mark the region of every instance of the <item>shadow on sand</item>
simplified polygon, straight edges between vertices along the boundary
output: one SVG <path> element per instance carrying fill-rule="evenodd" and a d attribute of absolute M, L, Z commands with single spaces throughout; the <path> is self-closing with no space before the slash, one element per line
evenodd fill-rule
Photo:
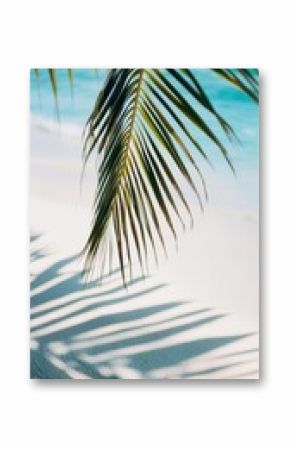
<path fill-rule="evenodd" d="M 46 256 L 42 248 L 36 248 L 41 235 L 31 235 L 31 337 L 32 341 L 31 358 L 31 378 L 54 379 L 76 378 L 111 379 L 198 378 L 208 377 L 232 368 L 241 368 L 237 376 L 243 377 L 248 370 L 246 362 L 236 359 L 247 353 L 257 355 L 258 350 L 252 348 L 222 356 L 213 357 L 208 367 L 208 355 L 225 346 L 249 337 L 249 334 L 244 334 L 199 338 L 198 333 L 200 329 L 222 319 L 225 315 L 217 314 L 209 308 L 194 308 L 192 302 L 178 300 L 170 302 L 166 296 L 166 284 L 152 284 L 151 279 L 136 278 L 129 284 L 127 291 L 123 286 L 117 269 L 103 278 L 101 283 L 96 280 L 84 283 L 81 274 L 70 267 L 78 256 L 71 256 L 45 266 L 35 274 L 35 264 L 45 260 Z M 207 356 L 205 367 L 196 362 L 202 356 Z"/>

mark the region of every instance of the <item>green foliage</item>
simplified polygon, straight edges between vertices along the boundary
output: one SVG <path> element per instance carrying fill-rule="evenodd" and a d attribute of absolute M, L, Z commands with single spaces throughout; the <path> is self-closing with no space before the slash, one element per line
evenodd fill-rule
<path fill-rule="evenodd" d="M 203 107 L 208 116 L 214 117 L 229 140 L 235 139 L 235 135 L 229 123 L 217 112 L 206 93 L 192 72 L 187 69 L 112 69 L 109 73 L 86 125 L 86 136 L 84 148 L 84 158 L 85 164 L 92 154 L 99 159 L 98 182 L 93 212 L 93 223 L 84 251 L 86 258 L 86 269 L 91 270 L 97 263 L 100 273 L 116 247 L 124 284 L 127 279 L 127 266 L 131 277 L 132 255 L 136 251 L 143 273 L 147 268 L 148 255 L 151 250 L 158 262 L 157 244 L 161 245 L 166 253 L 164 229 L 160 222 L 161 215 L 176 240 L 177 238 L 176 220 L 172 219 L 172 211 L 184 226 L 184 215 L 177 204 L 182 204 L 192 223 L 192 213 L 181 187 L 180 178 L 184 178 L 193 191 L 201 208 L 207 196 L 206 184 L 195 157 L 198 154 L 208 161 L 206 149 L 198 143 L 194 133 L 194 129 L 209 139 L 223 156 L 232 170 L 234 169 L 226 148 L 212 129 L 208 122 L 193 104 Z M 226 70 L 214 69 L 216 73 L 251 97 L 254 101 L 258 101 L 258 82 L 256 72 L 251 70 Z M 198 183 L 202 186 L 202 190 L 198 187 Z"/>
<path fill-rule="evenodd" d="M 84 250 L 86 258 L 85 269 L 91 271 L 97 264 L 101 274 L 108 258 L 110 264 L 116 247 L 124 284 L 127 279 L 126 266 L 132 274 L 132 255 L 136 251 L 143 272 L 147 271 L 148 254 L 152 250 L 158 263 L 158 245 L 161 245 L 166 254 L 166 243 L 160 218 L 161 216 L 176 240 L 178 236 L 176 221 L 172 217 L 174 213 L 185 228 L 184 211 L 188 215 L 191 225 L 193 221 L 192 212 L 181 187 L 181 178 L 185 179 L 192 190 L 201 209 L 207 197 L 206 183 L 196 159 L 197 154 L 210 163 L 206 149 L 199 143 L 194 131 L 207 137 L 226 160 L 231 170 L 235 172 L 227 150 L 212 128 L 208 117 L 214 117 L 230 142 L 237 137 L 230 125 L 216 110 L 207 94 L 190 69 L 111 69 L 108 74 L 85 128 L 84 163 L 93 155 L 99 160 L 98 179 L 94 204 L 92 226 Z M 219 76 L 257 102 L 259 91 L 257 70 L 243 69 L 211 69 Z M 58 116 L 58 86 L 56 69 L 47 69 Z M 73 69 L 67 69 L 67 77 L 73 94 Z M 36 80 L 40 82 L 39 69 L 34 69 Z M 208 113 L 203 116 L 200 112 L 200 106 Z"/>

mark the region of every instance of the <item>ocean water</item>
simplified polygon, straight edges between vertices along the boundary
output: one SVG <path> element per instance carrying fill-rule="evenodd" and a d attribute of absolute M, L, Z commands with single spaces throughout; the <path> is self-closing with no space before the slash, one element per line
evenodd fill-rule
<path fill-rule="evenodd" d="M 74 70 L 73 91 L 68 81 L 67 72 L 64 68 L 56 71 L 58 88 L 58 105 L 61 121 L 62 122 L 76 125 L 83 127 L 92 109 L 97 95 L 105 78 L 105 70 L 81 69 Z M 41 69 L 38 82 L 33 71 L 31 71 L 30 80 L 30 107 L 31 113 L 35 116 L 39 116 L 50 121 L 57 121 L 55 101 L 52 92 L 47 70 Z"/>
<path fill-rule="evenodd" d="M 228 149 L 237 173 L 237 178 L 233 183 L 233 177 L 224 159 L 214 145 L 196 130 L 192 129 L 200 143 L 204 145 L 217 173 L 215 183 L 219 184 L 217 190 L 222 191 L 221 195 L 230 196 L 240 206 L 253 209 L 258 207 L 259 185 L 259 108 L 251 99 L 211 71 L 198 69 L 194 73 L 207 93 L 218 112 L 231 124 L 241 143 L 231 144 L 224 135 L 217 122 L 198 105 L 194 105 L 208 121 L 214 131 Z M 94 103 L 104 81 L 107 70 L 101 69 L 75 69 L 74 74 L 74 81 L 72 91 L 68 80 L 66 70 L 62 69 L 57 70 L 58 92 L 58 106 L 60 121 L 59 125 L 57 118 L 55 101 L 52 92 L 47 71 L 42 69 L 40 73 L 39 81 L 37 81 L 33 71 L 31 71 L 30 94 L 30 106 L 33 122 L 50 131 L 61 129 L 61 133 L 75 134 L 79 136 L 93 107 Z M 197 154 L 197 160 L 200 165 L 204 163 Z M 211 171 L 206 176 L 212 177 Z M 41 154 L 41 147 L 38 152 Z"/>

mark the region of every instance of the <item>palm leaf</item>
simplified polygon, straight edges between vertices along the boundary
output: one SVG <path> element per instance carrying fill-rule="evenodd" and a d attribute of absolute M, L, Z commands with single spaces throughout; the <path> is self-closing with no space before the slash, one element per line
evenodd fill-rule
<path fill-rule="evenodd" d="M 222 77 L 227 81 L 235 86 L 241 90 L 254 100 L 255 102 L 259 102 L 259 95 L 258 72 L 256 69 L 235 69 L 237 70 L 231 69 L 213 69 L 215 73 Z"/>
<path fill-rule="evenodd" d="M 49 79 L 51 90 L 52 93 L 55 101 L 55 107 L 57 119 L 59 120 L 59 116 L 58 95 L 58 86 L 57 73 L 57 69 L 47 68 L 49 69 L 42 69 L 47 72 Z M 73 69 L 66 69 L 67 80 L 68 80 L 70 87 L 71 92 L 71 96 L 73 96 L 74 73 Z M 40 75 L 41 69 L 35 68 L 36 69 L 32 69 L 36 80 L 38 85 L 39 95 L 40 97 L 40 89 L 41 79 Z"/>
<path fill-rule="evenodd" d="M 192 225 L 192 212 L 180 185 L 179 179 L 183 178 L 191 188 L 201 209 L 207 197 L 206 185 L 197 161 L 197 155 L 209 161 L 208 153 L 195 136 L 194 129 L 206 137 L 223 156 L 232 170 L 234 169 L 227 151 L 223 143 L 200 113 L 200 106 L 216 119 L 221 129 L 229 140 L 237 138 L 229 123 L 217 112 L 204 90 L 192 72 L 186 68 L 182 70 L 113 69 L 109 73 L 85 127 L 84 163 L 95 151 L 100 160 L 98 179 L 93 214 L 92 228 L 83 252 L 86 257 L 85 268 L 90 271 L 97 265 L 103 271 L 108 255 L 112 256 L 112 251 L 116 251 L 120 266 L 124 284 L 127 280 L 127 267 L 131 276 L 132 258 L 135 252 L 143 271 L 147 270 L 149 251 L 153 252 L 157 261 L 158 248 L 161 245 L 166 253 L 164 230 L 160 216 L 176 241 L 178 236 L 177 219 L 185 227 L 186 215 Z M 213 69 L 216 73 L 257 101 L 258 97 L 258 86 L 255 72 L 248 70 L 225 70 Z"/>

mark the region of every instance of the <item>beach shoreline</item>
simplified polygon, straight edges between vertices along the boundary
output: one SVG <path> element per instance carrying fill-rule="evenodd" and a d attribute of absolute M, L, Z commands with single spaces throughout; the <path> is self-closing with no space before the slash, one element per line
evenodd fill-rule
<path fill-rule="evenodd" d="M 114 301 L 115 295 L 106 293 L 110 288 L 99 285 L 92 290 L 97 296 L 86 305 L 87 288 L 79 276 L 83 266 L 78 258 L 55 274 L 55 279 L 46 278 L 36 291 L 32 288 L 32 359 L 37 367 L 37 353 L 52 368 L 48 376 L 53 375 L 53 368 L 69 377 L 170 378 L 244 378 L 243 373 L 249 373 L 247 378 L 258 378 L 258 344 L 259 308 L 258 261 L 259 255 L 258 238 L 259 226 L 254 197 L 259 195 L 257 190 L 248 199 L 248 191 L 242 198 L 239 187 L 233 187 L 227 191 L 234 182 L 227 174 L 229 182 L 222 192 L 212 180 L 210 190 L 213 194 L 203 213 L 196 212 L 195 227 L 180 236 L 178 252 L 173 242 L 169 248 L 168 260 L 162 259 L 158 269 L 152 265 L 151 276 L 146 282 L 148 293 L 140 294 L 134 286 L 122 291 L 120 272 L 111 280 L 123 299 L 111 311 L 113 317 L 122 313 L 130 313 L 132 328 L 128 329 L 120 322 L 115 329 L 119 334 L 120 339 L 98 334 L 93 344 L 106 345 L 107 353 L 91 356 L 92 347 L 85 345 L 79 349 L 62 353 L 59 348 L 72 347 L 85 329 L 84 321 L 90 323 L 99 318 L 98 295 L 103 292 L 107 302 Z M 35 259 L 31 266 L 35 280 L 41 278 L 41 274 L 60 261 L 79 253 L 85 242 L 91 219 L 91 208 L 96 173 L 90 168 L 85 181 L 87 186 L 80 193 L 81 145 L 79 138 L 74 135 L 66 135 L 31 125 L 31 192 L 30 211 L 32 235 L 42 235 L 31 244 L 34 251 L 42 251 L 44 255 Z M 47 294 L 55 283 L 61 282 L 70 272 L 78 281 L 75 286 L 68 283 L 68 287 L 50 298 Z M 194 320 L 176 315 L 174 307 L 169 307 L 172 302 L 185 310 L 191 316 L 199 310 L 203 318 Z M 129 338 L 139 340 L 150 338 L 151 333 L 158 335 L 156 339 L 139 345 L 135 344 L 119 348 L 120 342 Z M 138 318 L 138 310 L 150 307 L 162 307 L 168 305 L 167 313 L 154 310 L 150 316 Z M 193 348 L 197 345 L 197 336 L 209 345 L 209 349 L 196 355 Z M 170 352 L 165 348 L 179 346 L 184 355 L 173 359 L 170 365 Z M 215 357 L 233 357 L 233 363 L 222 362 L 226 368 L 221 368 L 214 363 Z M 235 340 L 211 348 L 212 340 L 231 337 Z M 163 354 L 165 366 L 156 367 L 154 351 Z M 34 313 L 43 301 L 48 304 L 39 313 L 43 321 L 35 321 Z M 82 329 L 75 335 L 65 330 L 69 328 L 70 323 L 74 327 Z M 166 314 L 166 323 L 159 323 L 156 316 Z M 202 320 L 197 333 L 193 324 Z M 139 319 L 140 331 L 132 329 Z M 78 293 L 80 286 L 84 298 L 81 302 Z M 100 329 L 109 327 L 109 314 L 106 322 Z M 76 318 L 65 317 L 66 309 Z M 69 306 L 72 297 L 79 298 Z M 180 330 L 173 332 L 172 323 Z M 138 279 L 139 273 L 137 267 L 134 276 Z M 107 304 L 102 299 L 103 307 L 106 311 Z M 147 360 L 140 355 L 149 353 Z M 148 326 L 148 333 L 140 332 Z M 84 312 L 85 307 L 91 307 L 89 312 Z M 165 286 L 159 290 L 153 286 Z M 218 168 L 214 176 L 218 179 Z M 92 366 L 98 366 L 97 370 L 93 370 Z M 229 356 L 230 352 L 237 354 Z"/>

